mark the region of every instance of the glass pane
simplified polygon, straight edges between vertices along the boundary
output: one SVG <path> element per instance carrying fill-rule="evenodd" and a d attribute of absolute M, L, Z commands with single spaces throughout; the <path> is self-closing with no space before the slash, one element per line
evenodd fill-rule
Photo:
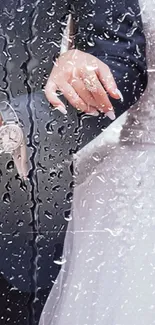
<path fill-rule="evenodd" d="M 0 198 L 0 325 L 12 324 L 33 325 L 65 325 L 132 324 L 154 324 L 154 184 L 155 175 L 154 162 L 154 56 L 154 43 L 155 39 L 154 24 L 154 1 L 134 0 L 51 1 L 8 0 L 0 2 Z"/>

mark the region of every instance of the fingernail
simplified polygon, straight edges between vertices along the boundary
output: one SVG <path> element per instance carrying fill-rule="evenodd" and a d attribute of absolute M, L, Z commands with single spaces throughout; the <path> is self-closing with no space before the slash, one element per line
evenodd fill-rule
<path fill-rule="evenodd" d="M 27 180 L 27 176 L 22 174 L 19 174 L 21 178 L 22 181 L 26 181 Z"/>
<path fill-rule="evenodd" d="M 23 176 L 22 179 L 25 183 L 26 182 L 28 178 L 25 176 Z"/>
<path fill-rule="evenodd" d="M 64 107 L 60 105 L 54 108 L 58 110 L 63 114 L 66 115 L 67 114 L 67 110 L 64 108 L 66 107 Z"/>
<path fill-rule="evenodd" d="M 109 111 L 106 113 L 104 114 L 112 120 L 115 120 L 116 118 L 115 113 L 113 111 Z"/>
<path fill-rule="evenodd" d="M 93 111 L 95 112 L 88 112 L 85 114 L 89 115 L 94 116 L 99 116 L 99 112 L 97 111 Z"/>
<path fill-rule="evenodd" d="M 120 90 L 118 89 L 116 89 L 115 92 L 115 94 L 118 94 L 122 103 L 124 100 L 123 96 Z"/>

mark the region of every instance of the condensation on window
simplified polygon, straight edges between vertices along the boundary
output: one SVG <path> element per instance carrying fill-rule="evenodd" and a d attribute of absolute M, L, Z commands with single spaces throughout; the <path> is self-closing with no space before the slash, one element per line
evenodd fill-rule
<path fill-rule="evenodd" d="M 155 172 L 154 140 L 155 116 L 154 104 L 155 40 L 154 18 L 155 2 L 139 0 L 140 10 L 137 9 L 138 2 L 133 0 L 131 5 L 128 0 L 105 1 L 105 11 L 101 0 L 67 2 L 53 1 L 8 0 L 0 4 L 0 107 L 1 112 L 0 127 L 0 304 L 0 325 L 14 324 L 27 325 L 66 325 L 131 324 L 154 324 L 155 258 L 154 229 L 155 225 L 154 210 Z M 60 55 L 64 56 L 69 47 L 76 57 L 78 50 L 93 56 L 109 67 L 120 88 L 122 94 L 118 101 L 112 99 L 117 119 L 112 122 L 97 105 L 98 116 L 87 114 L 78 107 L 73 107 L 69 102 L 71 95 L 65 98 L 61 87 L 57 87 L 57 96 L 64 103 L 67 114 L 55 108 L 46 98 L 45 87 L 50 74 Z M 146 39 L 147 77 L 145 63 L 145 50 L 141 43 L 143 31 Z M 146 90 L 143 81 L 140 76 L 148 78 Z M 76 73 L 76 63 L 70 60 L 68 67 L 75 66 Z M 87 92 L 94 92 L 87 81 Z M 130 71 L 136 75 L 135 79 L 130 78 Z M 109 90 L 105 87 L 105 97 Z M 70 82 L 70 86 L 74 86 L 74 82 Z M 65 67 L 61 74 L 66 73 Z M 95 71 L 97 78 L 100 73 Z"/>

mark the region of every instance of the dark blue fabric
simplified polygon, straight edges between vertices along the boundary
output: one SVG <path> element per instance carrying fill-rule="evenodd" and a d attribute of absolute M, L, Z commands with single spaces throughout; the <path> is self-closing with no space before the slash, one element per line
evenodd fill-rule
<path fill-rule="evenodd" d="M 115 102 L 114 106 L 116 109 L 116 115 L 118 116 L 136 102 L 145 89 L 147 84 L 146 44 L 146 42 L 143 30 L 143 26 L 141 18 L 139 4 L 137 0 L 101 0 L 91 1 L 86 1 L 79 0 L 74 1 L 75 13 L 75 21 L 77 21 L 77 35 L 76 39 L 77 47 L 98 57 L 110 67 L 113 73 L 119 88 L 123 94 L 124 98 L 124 102 L 121 111 Z"/>

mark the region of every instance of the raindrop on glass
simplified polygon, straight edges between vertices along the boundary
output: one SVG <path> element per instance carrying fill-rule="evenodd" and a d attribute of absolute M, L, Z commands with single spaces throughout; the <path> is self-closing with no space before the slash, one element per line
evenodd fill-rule
<path fill-rule="evenodd" d="M 54 263 L 58 265 L 62 265 L 66 263 L 66 259 L 64 257 L 60 257 L 59 259 L 53 261 Z"/>
<path fill-rule="evenodd" d="M 10 194 L 8 193 L 4 193 L 3 197 L 2 198 L 3 202 L 6 204 L 10 204 L 11 202 Z"/>
<path fill-rule="evenodd" d="M 45 217 L 51 220 L 52 220 L 53 217 L 52 214 L 48 211 L 46 209 L 45 213 Z"/>

